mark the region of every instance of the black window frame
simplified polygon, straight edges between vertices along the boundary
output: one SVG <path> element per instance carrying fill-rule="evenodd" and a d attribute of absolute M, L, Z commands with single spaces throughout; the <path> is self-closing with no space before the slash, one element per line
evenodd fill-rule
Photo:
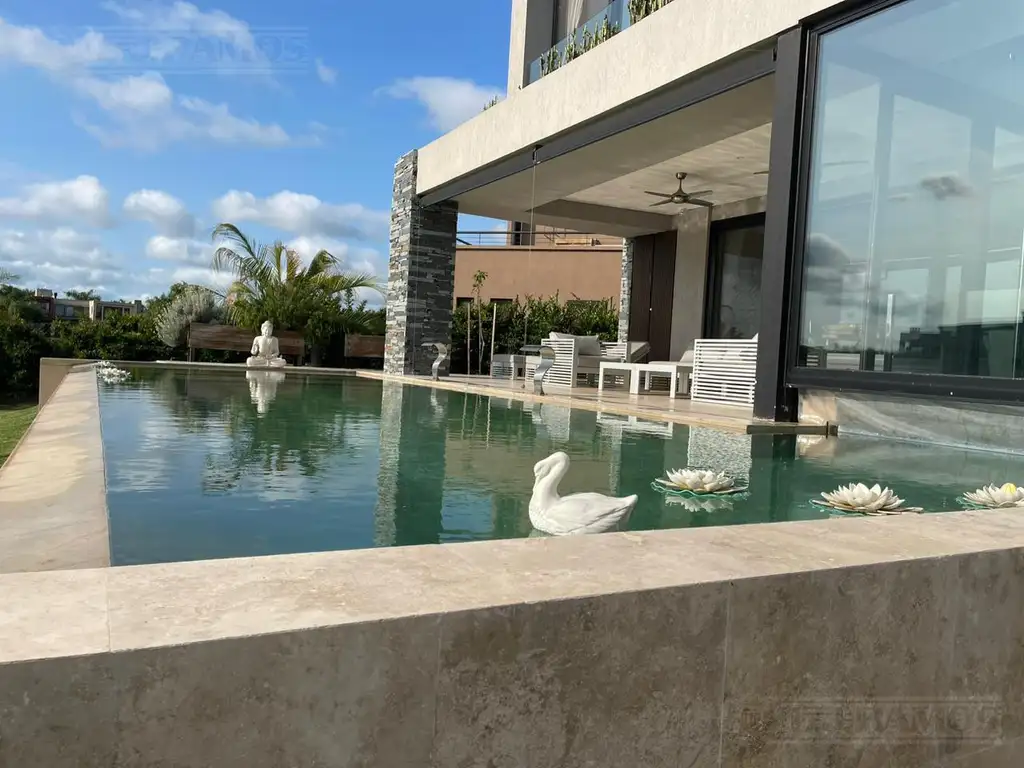
<path fill-rule="evenodd" d="M 800 332 L 804 298 L 805 235 L 808 216 L 814 123 L 817 108 L 821 37 L 867 17 L 915 0 L 849 0 L 807 19 L 802 26 L 805 36 L 805 47 L 800 89 L 803 95 L 794 154 L 795 192 L 792 201 L 792 255 L 789 274 L 790 309 L 786 332 L 789 341 L 785 346 L 785 387 L 791 390 L 815 389 L 872 393 L 887 393 L 934 398 L 1002 403 L 1024 403 L 1024 379 L 1014 379 L 960 375 L 829 369 L 799 366 Z"/>

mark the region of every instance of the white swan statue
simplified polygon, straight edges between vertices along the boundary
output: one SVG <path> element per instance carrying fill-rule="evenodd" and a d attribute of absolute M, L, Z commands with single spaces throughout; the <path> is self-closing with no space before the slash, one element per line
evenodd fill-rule
<path fill-rule="evenodd" d="M 555 536 L 600 533 L 615 529 L 626 520 L 637 504 L 638 497 L 634 495 L 624 498 L 616 498 L 594 493 L 581 493 L 563 497 L 558 495 L 558 485 L 569 469 L 569 456 L 563 452 L 558 452 L 534 465 L 535 483 L 529 507 L 530 523 L 540 532 Z"/>

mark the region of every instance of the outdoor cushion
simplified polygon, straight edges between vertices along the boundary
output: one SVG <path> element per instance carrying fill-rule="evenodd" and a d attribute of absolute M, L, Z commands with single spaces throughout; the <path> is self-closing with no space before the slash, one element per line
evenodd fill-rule
<path fill-rule="evenodd" d="M 591 356 L 600 357 L 602 353 L 599 336 L 576 336 L 571 334 L 567 334 L 552 332 L 549 337 L 560 340 L 576 340 L 576 350 L 577 356 Z"/>

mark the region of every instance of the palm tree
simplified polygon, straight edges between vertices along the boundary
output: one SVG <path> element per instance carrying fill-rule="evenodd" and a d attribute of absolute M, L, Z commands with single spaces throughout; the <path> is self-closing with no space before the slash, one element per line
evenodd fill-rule
<path fill-rule="evenodd" d="M 214 240 L 220 243 L 213 257 L 213 270 L 230 274 L 233 280 L 226 297 L 229 319 L 237 325 L 256 330 L 264 320 L 271 320 L 277 328 L 299 330 L 316 323 L 318 317 L 340 311 L 340 299 L 347 293 L 359 288 L 381 289 L 373 275 L 341 272 L 340 262 L 326 250 L 320 250 L 305 266 L 299 255 L 279 241 L 269 244 L 260 244 L 248 237 L 234 224 L 221 223 L 213 231 Z"/>

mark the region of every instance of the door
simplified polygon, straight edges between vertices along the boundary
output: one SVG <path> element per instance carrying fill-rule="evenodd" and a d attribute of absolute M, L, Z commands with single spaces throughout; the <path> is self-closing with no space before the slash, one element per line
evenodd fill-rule
<path fill-rule="evenodd" d="M 648 358 L 653 361 L 670 359 L 671 327 L 677 235 L 675 230 L 635 238 L 634 243 L 630 313 L 629 341 L 646 341 L 650 346 Z"/>
<path fill-rule="evenodd" d="M 712 223 L 709 252 L 708 280 L 705 306 L 704 337 L 715 339 L 751 339 L 759 333 L 761 306 L 761 282 L 764 242 L 764 215 L 755 216 Z"/>

